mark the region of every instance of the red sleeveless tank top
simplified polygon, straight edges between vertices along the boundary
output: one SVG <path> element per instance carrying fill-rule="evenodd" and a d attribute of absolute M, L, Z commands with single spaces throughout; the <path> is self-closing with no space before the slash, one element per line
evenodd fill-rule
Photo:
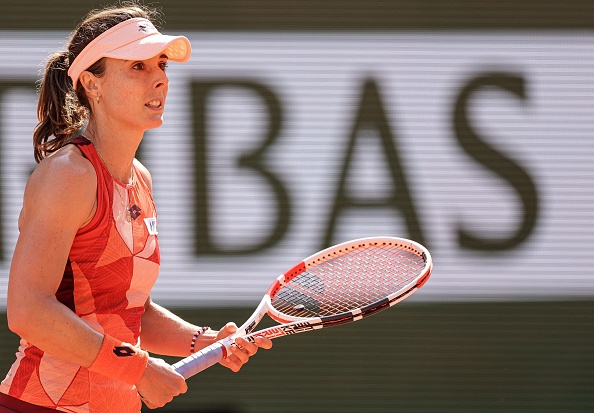
<path fill-rule="evenodd" d="M 112 178 L 91 142 L 82 136 L 71 141 L 93 165 L 97 175 L 97 210 L 91 221 L 77 232 L 70 251 L 63 278 L 56 294 L 57 299 L 69 308 L 94 329 L 130 343 L 139 345 L 140 323 L 145 304 L 159 272 L 160 258 L 157 234 L 157 215 L 152 195 L 141 173 L 133 167 L 133 184 L 126 185 Z M 22 338 L 17 358 L 6 378 L 0 386 L 0 392 L 30 403 L 63 411 L 81 413 L 93 412 L 102 413 L 115 412 L 119 413 L 140 412 L 141 403 L 135 387 L 89 371 L 85 368 L 62 361 L 58 355 L 49 355 Z"/>

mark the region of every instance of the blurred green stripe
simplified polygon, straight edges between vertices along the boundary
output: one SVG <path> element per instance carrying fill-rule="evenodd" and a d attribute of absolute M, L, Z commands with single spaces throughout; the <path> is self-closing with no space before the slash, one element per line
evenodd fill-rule
<path fill-rule="evenodd" d="M 158 5 L 165 14 L 167 30 L 368 30 L 388 30 L 409 29 L 413 30 L 440 29 L 450 30 L 465 29 L 594 29 L 594 2 L 581 0 L 529 0 L 471 1 L 453 0 L 406 0 L 402 1 L 380 0 L 344 0 L 340 1 L 332 0 L 203 0 L 195 1 L 169 0 L 158 2 L 145 2 Z M 90 10 L 107 2 L 66 0 L 46 2 L 26 0 L 17 2 L 1 0 L 0 29 L 57 29 L 72 30 L 77 22 Z"/>
<path fill-rule="evenodd" d="M 190 391 L 160 411 L 169 412 L 471 412 L 524 412 L 594 412 L 594 301 L 426 304 L 410 301 L 363 321 L 346 326 L 277 339 L 273 351 L 262 352 L 237 375 L 217 366 L 189 380 Z M 251 314 L 252 308 L 210 309 L 179 308 L 174 311 L 188 320 L 217 327 L 230 320 L 240 323 Z M 7 331 L 3 314 L 0 326 L 0 367 L 6 372 L 18 344 L 18 338 Z"/>

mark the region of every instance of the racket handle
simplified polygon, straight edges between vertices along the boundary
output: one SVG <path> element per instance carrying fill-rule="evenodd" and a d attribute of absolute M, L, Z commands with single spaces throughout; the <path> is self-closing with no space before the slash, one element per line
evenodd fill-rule
<path fill-rule="evenodd" d="M 226 357 L 227 351 L 224 345 L 220 342 L 217 342 L 179 361 L 171 366 L 186 379 L 197 374 L 219 362 Z"/>

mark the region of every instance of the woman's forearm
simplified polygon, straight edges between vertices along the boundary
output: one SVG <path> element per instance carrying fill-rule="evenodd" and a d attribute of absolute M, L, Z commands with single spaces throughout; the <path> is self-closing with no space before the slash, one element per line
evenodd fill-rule
<path fill-rule="evenodd" d="M 30 294 L 16 306 L 8 306 L 7 310 L 10 329 L 21 337 L 50 355 L 80 366 L 87 367 L 91 365 L 97 356 L 103 340 L 103 335 L 94 330 L 69 309 L 53 297 L 40 297 Z"/>
<path fill-rule="evenodd" d="M 193 335 L 201 328 L 186 321 L 165 308 L 149 300 L 145 308 L 145 312 L 142 318 L 141 341 L 141 347 L 149 352 L 162 355 L 184 357 L 190 354 L 190 351 Z M 216 340 L 216 331 L 209 330 L 196 339 L 195 350 L 202 348 Z"/>

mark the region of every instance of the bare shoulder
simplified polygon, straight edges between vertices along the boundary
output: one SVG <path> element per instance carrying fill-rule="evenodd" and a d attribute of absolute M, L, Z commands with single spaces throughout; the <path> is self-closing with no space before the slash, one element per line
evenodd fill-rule
<path fill-rule="evenodd" d="M 67 145 L 43 160 L 37 167 L 28 180 L 25 190 L 23 209 L 21 216 L 30 218 L 41 211 L 45 214 L 60 219 L 70 220 L 73 224 L 77 222 L 81 225 L 88 220 L 88 216 L 92 213 L 96 200 L 97 177 L 93 166 L 90 161 L 86 159 L 75 145 Z"/>
<path fill-rule="evenodd" d="M 33 187 L 40 184 L 47 190 L 53 189 L 58 190 L 71 190 L 76 189 L 75 193 L 81 191 L 84 193 L 84 189 L 91 186 L 94 192 L 96 188 L 97 178 L 94 168 L 90 161 L 86 159 L 75 145 L 67 145 L 42 161 L 30 177 L 28 187 L 30 183 Z M 63 193 L 60 195 L 67 195 Z"/>
<path fill-rule="evenodd" d="M 136 159 L 134 159 L 134 165 L 142 175 L 143 178 L 146 183 L 151 191 L 152 193 L 152 177 L 149 171 L 141 162 Z"/>

